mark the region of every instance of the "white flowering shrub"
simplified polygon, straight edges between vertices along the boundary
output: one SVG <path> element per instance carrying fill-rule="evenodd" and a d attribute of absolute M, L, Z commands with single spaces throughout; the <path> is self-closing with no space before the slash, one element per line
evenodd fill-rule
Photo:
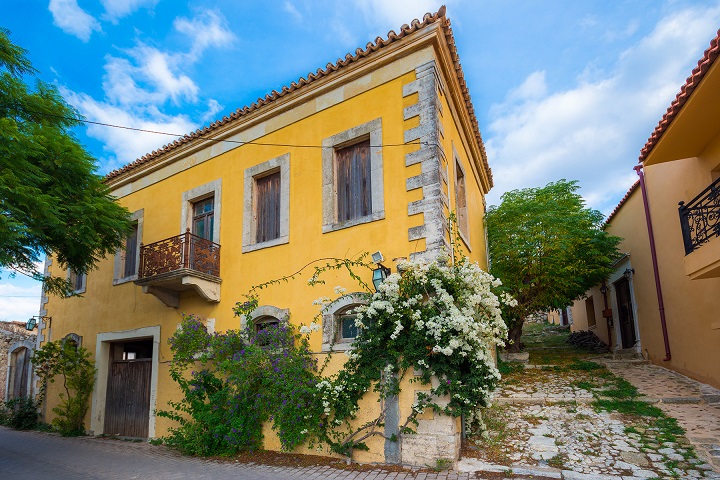
<path fill-rule="evenodd" d="M 473 418 L 478 407 L 485 406 L 500 377 L 494 361 L 494 348 L 503 344 L 507 334 L 506 326 L 501 316 L 501 305 L 513 305 L 514 300 L 507 295 L 495 293 L 501 282 L 464 257 L 451 266 L 445 256 L 432 263 L 406 262 L 397 266 L 403 274 L 391 274 L 380 286 L 378 292 L 368 296 L 369 304 L 356 308 L 358 333 L 344 368 L 336 375 L 317 384 L 324 410 L 324 423 L 335 428 L 329 435 L 333 448 L 342 453 L 366 446 L 362 441 L 372 435 L 379 435 L 384 413 L 376 420 L 353 430 L 350 421 L 355 418 L 358 402 L 367 391 L 373 389 L 383 397 L 397 394 L 401 387 L 399 380 L 412 368 L 415 374 L 413 381 L 428 385 L 428 392 L 419 396 L 403 426 L 403 432 L 411 431 L 418 414 L 429 408 L 447 415 Z M 435 387 L 431 387 L 431 377 L 438 379 Z M 320 299 L 319 305 L 325 304 L 327 299 Z"/>

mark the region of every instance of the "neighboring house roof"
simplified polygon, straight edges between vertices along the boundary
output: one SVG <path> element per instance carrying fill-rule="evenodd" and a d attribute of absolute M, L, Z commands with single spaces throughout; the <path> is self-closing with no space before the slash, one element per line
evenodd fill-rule
<path fill-rule="evenodd" d="M 275 90 L 248 106 L 243 107 L 203 128 L 199 129 L 147 154 L 128 164 L 107 174 L 104 181 L 108 181 L 133 170 L 181 146 L 198 139 L 205 138 L 218 129 L 266 106 L 279 98 L 296 91 L 353 63 L 372 55 L 383 48 L 427 26 L 439 21 L 444 33 L 444 38 L 451 55 L 464 100 L 481 153 L 481 160 L 488 178 L 490 187 L 493 187 L 492 173 L 488 163 L 485 149 L 459 58 L 449 19 L 445 17 L 446 9 L 444 5 L 434 14 L 426 13 L 422 21 L 416 19 L 412 21 L 410 25 L 403 25 L 397 34 L 391 30 L 386 39 L 377 36 L 374 43 L 369 41 L 364 50 L 360 48 L 355 50 L 355 55 L 348 53 L 344 59 L 339 59 L 334 63 L 328 63 L 325 69 L 320 68 L 314 73 L 309 73 L 307 78 L 300 78 L 297 82 L 293 82 L 289 86 L 283 86 L 279 92 Z"/>
<path fill-rule="evenodd" d="M 718 30 L 717 36 L 711 41 L 709 47 L 704 53 L 703 57 L 699 60 L 696 68 L 694 69 L 662 118 L 640 153 L 638 162 L 641 163 L 645 160 L 689 98 L 693 92 L 700 83 L 720 53 L 720 30 Z"/>
<path fill-rule="evenodd" d="M 639 186 L 640 182 L 638 180 L 631 186 L 625 195 L 614 209 L 606 219 L 605 223 L 606 227 L 634 192 Z"/>

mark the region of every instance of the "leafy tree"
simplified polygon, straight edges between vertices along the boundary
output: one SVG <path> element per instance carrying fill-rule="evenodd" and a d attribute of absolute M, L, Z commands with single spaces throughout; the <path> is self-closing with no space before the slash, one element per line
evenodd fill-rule
<path fill-rule="evenodd" d="M 85 274 L 99 259 L 121 247 L 123 239 L 130 227 L 128 211 L 115 202 L 96 170 L 94 159 L 71 133 L 71 129 L 82 124 L 77 111 L 65 103 L 55 87 L 36 78 L 32 88 L 25 82 L 34 78 L 36 73 L 22 48 L 12 43 L 7 30 L 0 29 L 0 266 L 42 280 L 47 291 L 58 294 L 67 294 L 70 284 L 62 277 L 44 277 L 35 267 L 42 254 L 53 253 L 61 265 Z"/>
<path fill-rule="evenodd" d="M 517 306 L 505 308 L 504 317 L 508 327 L 508 351 L 519 351 L 523 322 L 528 315 L 565 307 L 580 297 L 591 287 L 599 283 L 611 273 L 612 264 L 619 254 L 617 247 L 621 239 L 610 235 L 602 229 L 604 218 L 599 211 L 586 208 L 584 201 L 577 191 L 579 187 L 576 182 L 563 179 L 540 188 L 532 188 L 510 191 L 501 196 L 501 205 L 490 207 L 487 213 L 487 223 L 491 273 L 502 280 L 504 287 L 518 302 Z"/>

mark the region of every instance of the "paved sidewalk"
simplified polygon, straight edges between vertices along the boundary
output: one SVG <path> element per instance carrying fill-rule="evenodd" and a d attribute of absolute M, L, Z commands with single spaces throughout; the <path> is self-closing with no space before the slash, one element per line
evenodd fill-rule
<path fill-rule="evenodd" d="M 558 478 L 582 480 L 634 480 L 653 478 L 720 478 L 720 391 L 663 368 L 635 361 L 613 361 L 607 358 L 592 358 L 595 362 L 605 364 L 611 372 L 625 379 L 639 389 L 640 400 L 656 405 L 687 431 L 685 437 L 667 436 L 659 419 L 598 411 L 591 404 L 594 395 L 584 386 L 591 382 L 603 382 L 603 377 L 597 372 L 549 367 L 529 366 L 522 373 L 507 375 L 496 395 L 493 408 L 488 409 L 489 433 L 501 426 L 494 451 L 491 442 L 479 440 L 469 450 L 458 466 L 462 472 L 510 472 L 536 475 L 540 478 Z M 603 391 L 602 385 L 594 391 Z"/>
<path fill-rule="evenodd" d="M 693 445 L 700 456 L 714 466 L 715 471 L 720 472 L 720 390 L 659 366 L 632 362 L 622 362 L 605 360 L 605 364 L 615 374 L 621 376 L 634 385 L 650 402 L 654 402 L 668 415 L 677 419 L 679 424 L 685 429 L 687 438 Z"/>

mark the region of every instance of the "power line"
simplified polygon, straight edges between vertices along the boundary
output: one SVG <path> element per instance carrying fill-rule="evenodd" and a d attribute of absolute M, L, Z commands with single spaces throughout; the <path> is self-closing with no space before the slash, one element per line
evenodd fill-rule
<path fill-rule="evenodd" d="M 24 109 L 24 111 L 38 115 L 43 116 L 59 118 L 67 120 L 107 127 L 168 136 L 179 137 L 184 137 L 188 134 L 181 134 L 159 131 L 138 128 L 87 120 L 81 118 L 75 117 L 35 111 Z M 200 132 L 199 137 L 189 138 L 191 140 L 197 140 L 214 142 L 219 143 L 223 142 L 241 145 L 273 146 L 282 147 L 305 148 L 336 148 L 333 146 L 291 144 L 270 143 L 251 141 L 243 141 L 205 137 Z M 371 148 L 390 147 L 401 147 L 411 145 L 427 145 L 430 143 L 414 140 L 406 143 L 392 144 L 369 145 Z"/>

